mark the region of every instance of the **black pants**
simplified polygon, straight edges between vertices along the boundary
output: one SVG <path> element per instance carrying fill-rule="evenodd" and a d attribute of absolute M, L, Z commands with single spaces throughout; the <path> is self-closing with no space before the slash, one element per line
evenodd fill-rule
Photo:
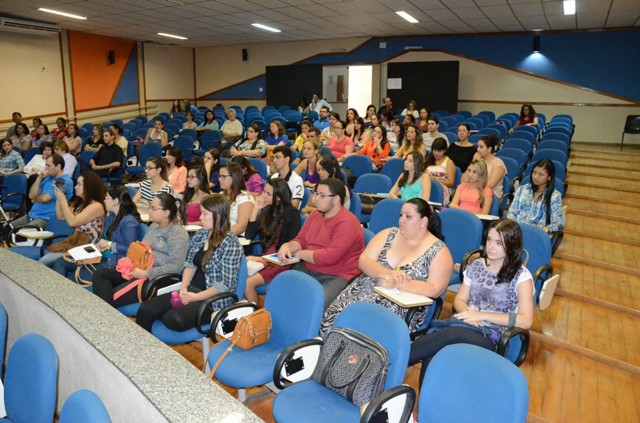
<path fill-rule="evenodd" d="M 117 308 L 121 306 L 134 303 L 138 301 L 137 292 L 137 288 L 133 288 L 115 301 L 113 300 L 114 293 L 123 288 L 134 281 L 134 279 L 128 281 L 114 268 L 103 268 L 94 272 L 92 280 L 93 282 L 93 292 L 109 304 Z"/>
<path fill-rule="evenodd" d="M 412 342 L 409 361 L 410 365 L 422 360 L 422 367 L 420 377 L 420 386 L 422 385 L 425 372 L 432 359 L 440 350 L 449 345 L 463 343 L 476 345 L 494 351 L 496 350 L 496 344 L 489 338 L 478 332 L 463 328 L 458 328 L 454 327 L 420 337 Z"/>
<path fill-rule="evenodd" d="M 171 305 L 171 294 L 167 293 L 153 298 L 143 303 L 138 311 L 136 321 L 140 326 L 150 332 L 154 321 L 160 320 L 170 329 L 176 331 L 183 331 L 194 328 L 196 325 L 197 313 L 202 302 L 201 301 L 188 304 L 174 309 Z M 211 317 L 211 311 L 208 307 L 204 317 L 207 322 Z"/>

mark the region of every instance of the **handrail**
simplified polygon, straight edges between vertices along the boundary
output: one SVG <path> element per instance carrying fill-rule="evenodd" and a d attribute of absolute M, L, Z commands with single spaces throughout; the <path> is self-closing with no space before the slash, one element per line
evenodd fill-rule
<path fill-rule="evenodd" d="M 97 117 L 99 122 L 103 120 L 108 121 L 108 117 L 116 115 L 123 116 L 126 118 L 138 116 L 142 114 L 149 116 L 150 112 L 155 111 L 158 106 L 156 105 L 147 105 L 143 106 L 137 106 L 125 109 L 115 110 L 111 108 L 104 112 L 89 114 L 70 116 L 66 119 L 70 122 L 77 123 L 78 120 L 84 121 L 89 120 L 93 120 Z"/>

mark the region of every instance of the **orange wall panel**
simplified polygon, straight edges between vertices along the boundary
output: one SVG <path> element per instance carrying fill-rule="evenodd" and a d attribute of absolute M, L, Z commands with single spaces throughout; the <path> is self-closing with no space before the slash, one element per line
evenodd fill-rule
<path fill-rule="evenodd" d="M 118 87 L 119 82 L 126 67 L 131 53 L 136 45 L 134 41 L 73 31 L 69 31 L 68 35 L 69 43 L 69 50 L 75 107 L 76 111 L 108 107 L 111 105 L 111 101 Z M 115 64 L 109 64 L 108 55 L 110 50 L 115 50 Z"/>

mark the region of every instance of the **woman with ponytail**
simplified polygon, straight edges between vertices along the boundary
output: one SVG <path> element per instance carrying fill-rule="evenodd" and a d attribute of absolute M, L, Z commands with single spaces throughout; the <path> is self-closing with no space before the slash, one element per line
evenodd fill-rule
<path fill-rule="evenodd" d="M 404 318 L 408 310 L 374 292 L 374 287 L 397 288 L 403 291 L 424 295 L 433 298 L 440 296 L 446 290 L 451 275 L 453 263 L 451 254 L 445 244 L 438 215 L 422 198 L 414 198 L 407 201 L 402 207 L 398 227 L 381 231 L 371 240 L 359 258 L 359 266 L 363 273 L 350 284 L 333 302 L 325 312 L 320 331 L 320 336 L 325 336 L 331 329 L 339 313 L 349 305 L 356 302 L 369 302 L 379 304 Z M 414 331 L 422 325 L 428 309 L 415 313 L 409 324 L 409 331 Z"/>

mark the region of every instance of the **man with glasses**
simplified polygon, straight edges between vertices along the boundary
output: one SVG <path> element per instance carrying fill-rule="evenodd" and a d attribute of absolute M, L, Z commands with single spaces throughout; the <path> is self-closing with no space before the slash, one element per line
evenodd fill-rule
<path fill-rule="evenodd" d="M 35 181 L 31 187 L 29 193 L 29 197 L 34 204 L 28 214 L 12 222 L 13 228 L 18 228 L 27 225 L 34 225 L 42 229 L 46 227 L 48 220 L 54 217 L 56 212 L 56 203 L 55 188 L 58 187 L 64 190 L 67 200 L 71 199 L 73 192 L 73 182 L 63 171 L 65 164 L 64 159 L 58 154 L 53 154 L 46 159 L 46 168 L 39 172 Z"/>
<path fill-rule="evenodd" d="M 304 182 L 300 176 L 291 169 L 290 165 L 292 157 L 292 153 L 290 148 L 285 146 L 278 146 L 274 149 L 273 160 L 273 165 L 277 172 L 272 175 L 271 178 L 282 178 L 287 182 L 291 192 L 291 204 L 298 209 L 304 195 Z"/>
<path fill-rule="evenodd" d="M 358 263 L 360 255 L 364 249 L 364 234 L 357 218 L 344 207 L 346 188 L 343 182 L 335 178 L 329 178 L 318 182 L 314 196 L 316 210 L 309 215 L 297 237 L 281 246 L 278 253 L 278 258 L 283 261 L 294 257 L 302 260 L 293 266 L 293 270 L 299 270 L 315 278 L 322 286 L 325 294 L 324 309 L 345 289 L 351 279 L 360 274 Z"/>
<path fill-rule="evenodd" d="M 319 117 L 319 119 L 314 122 L 313 125 L 321 131 L 330 126 L 329 112 L 329 108 L 325 106 L 324 106 L 320 108 Z"/>

